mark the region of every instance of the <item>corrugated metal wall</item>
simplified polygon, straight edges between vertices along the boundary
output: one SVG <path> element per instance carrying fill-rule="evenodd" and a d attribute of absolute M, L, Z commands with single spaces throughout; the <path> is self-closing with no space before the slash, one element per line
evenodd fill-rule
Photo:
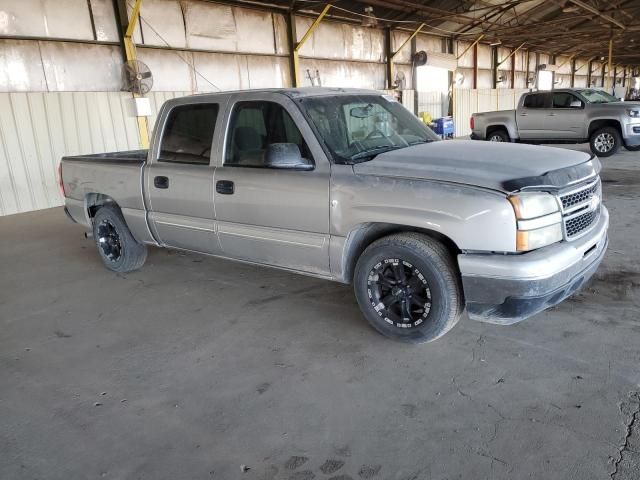
<path fill-rule="evenodd" d="M 124 92 L 71 92 L 27 93 L 16 92 L 12 93 L 0 93 L 0 215 L 6 215 L 62 205 L 57 179 L 57 167 L 62 156 L 134 149 L 140 148 L 136 119 L 129 114 L 131 94 Z M 152 129 L 159 108 L 165 100 L 186 94 L 188 92 L 156 92 L 149 95 L 152 111 L 149 124 Z"/>
<path fill-rule="evenodd" d="M 454 89 L 453 114 L 454 119 L 456 136 L 465 136 L 471 133 L 469 119 L 473 113 L 477 113 L 490 111 L 515 109 L 521 95 L 529 90 L 524 88 L 516 89 L 458 89 Z"/>

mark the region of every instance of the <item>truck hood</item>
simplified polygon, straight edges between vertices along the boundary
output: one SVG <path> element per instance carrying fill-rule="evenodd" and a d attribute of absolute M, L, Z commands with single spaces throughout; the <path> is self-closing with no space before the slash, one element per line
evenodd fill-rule
<path fill-rule="evenodd" d="M 625 101 L 623 102 L 619 101 L 617 102 L 612 102 L 597 104 L 592 104 L 593 107 L 602 108 L 614 111 L 630 109 L 631 108 L 636 108 L 640 107 L 640 102 L 636 101 Z"/>
<path fill-rule="evenodd" d="M 440 141 L 412 146 L 380 154 L 370 161 L 353 165 L 354 172 L 359 175 L 371 175 L 452 182 L 498 190 L 508 193 L 527 187 L 539 186 L 562 187 L 574 181 L 597 173 L 600 169 L 599 160 L 586 153 L 557 148 L 517 144 L 487 142 L 464 140 Z"/>

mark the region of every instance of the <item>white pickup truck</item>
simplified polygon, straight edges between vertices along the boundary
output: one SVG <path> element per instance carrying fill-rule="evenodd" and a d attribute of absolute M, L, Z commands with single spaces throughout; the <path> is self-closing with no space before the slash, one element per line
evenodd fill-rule
<path fill-rule="evenodd" d="M 590 89 L 560 89 L 548 92 L 532 92 L 523 94 L 519 101 L 517 109 L 473 114 L 471 118 L 472 139 L 500 142 L 544 143 L 580 143 L 589 142 L 592 152 L 600 157 L 608 157 L 617 152 L 622 146 L 631 151 L 640 150 L 640 102 L 622 102 L 602 90 Z"/>

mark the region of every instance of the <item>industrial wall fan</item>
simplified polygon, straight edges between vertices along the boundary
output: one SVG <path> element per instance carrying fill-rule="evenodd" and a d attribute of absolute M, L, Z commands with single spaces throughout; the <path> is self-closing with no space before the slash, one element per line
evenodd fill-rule
<path fill-rule="evenodd" d="M 427 62 L 427 52 L 423 51 L 419 51 L 414 54 L 412 60 L 414 68 L 415 67 L 424 66 Z"/>
<path fill-rule="evenodd" d="M 124 85 L 123 89 L 140 95 L 144 95 L 150 91 L 153 85 L 153 76 L 148 66 L 144 63 L 138 60 L 129 60 L 123 66 L 123 77 Z"/>

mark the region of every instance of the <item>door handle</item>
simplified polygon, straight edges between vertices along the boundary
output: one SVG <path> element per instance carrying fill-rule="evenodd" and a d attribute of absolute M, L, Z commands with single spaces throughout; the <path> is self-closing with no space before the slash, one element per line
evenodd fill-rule
<path fill-rule="evenodd" d="M 156 188 L 163 189 L 167 189 L 169 186 L 169 181 L 168 177 L 164 176 L 158 176 L 154 177 L 154 185 Z"/>
<path fill-rule="evenodd" d="M 528 116 L 528 113 L 521 113 L 520 116 Z"/>
<path fill-rule="evenodd" d="M 547 115 L 549 116 L 554 116 L 558 115 L 554 113 L 550 113 L 550 114 Z"/>
<path fill-rule="evenodd" d="M 225 180 L 221 180 L 216 182 L 216 192 L 222 194 L 230 195 L 234 193 L 234 183 L 233 181 Z"/>

